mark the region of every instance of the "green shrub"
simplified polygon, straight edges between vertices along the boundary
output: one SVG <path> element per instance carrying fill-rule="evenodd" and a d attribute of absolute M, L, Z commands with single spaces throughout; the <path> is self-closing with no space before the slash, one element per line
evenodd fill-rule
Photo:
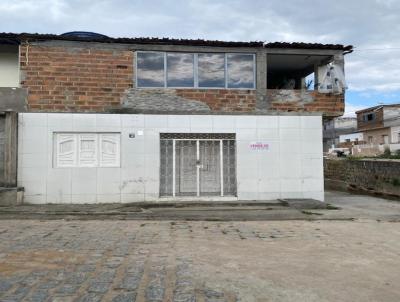
<path fill-rule="evenodd" d="M 386 147 L 385 146 L 384 152 L 382 156 L 384 158 L 389 158 L 391 157 L 391 153 L 390 148 Z"/>
<path fill-rule="evenodd" d="M 360 160 L 364 158 L 362 157 L 352 155 L 348 155 L 346 158 L 346 159 L 351 160 Z"/>

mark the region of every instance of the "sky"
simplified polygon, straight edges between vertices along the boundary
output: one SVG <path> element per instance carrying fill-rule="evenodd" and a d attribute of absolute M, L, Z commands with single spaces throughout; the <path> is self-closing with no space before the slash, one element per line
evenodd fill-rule
<path fill-rule="evenodd" d="M 346 115 L 351 115 L 359 109 L 380 104 L 400 103 L 400 0 L 338 0 L 332 1 L 310 0 L 183 0 L 165 1 L 155 0 L 11 0 L 0 0 L 0 32 L 10 32 L 49 33 L 58 34 L 76 30 L 97 32 L 113 37 L 164 37 L 235 41 L 296 42 L 335 43 L 354 46 L 354 52 L 346 56 L 346 79 L 348 86 L 346 94 Z"/>

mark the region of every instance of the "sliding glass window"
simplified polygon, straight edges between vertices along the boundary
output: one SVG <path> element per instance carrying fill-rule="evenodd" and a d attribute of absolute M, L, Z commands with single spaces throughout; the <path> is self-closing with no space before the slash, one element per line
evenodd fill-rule
<path fill-rule="evenodd" d="M 198 54 L 198 87 L 207 88 L 225 88 L 225 54 Z"/>
<path fill-rule="evenodd" d="M 137 52 L 137 87 L 164 87 L 165 79 L 164 72 L 165 68 L 164 59 L 164 53 L 154 52 Z"/>
<path fill-rule="evenodd" d="M 194 54 L 176 53 L 167 53 L 167 87 L 194 87 Z"/>
<path fill-rule="evenodd" d="M 206 88 L 255 89 L 255 54 L 231 53 L 183 53 L 173 52 L 169 53 L 161 52 L 145 52 L 139 51 L 137 54 L 137 87 L 150 88 Z"/>
<path fill-rule="evenodd" d="M 254 79 L 254 56 L 250 54 L 227 54 L 227 70 L 228 74 L 227 81 L 227 88 L 248 88 L 250 89 L 255 88 Z"/>

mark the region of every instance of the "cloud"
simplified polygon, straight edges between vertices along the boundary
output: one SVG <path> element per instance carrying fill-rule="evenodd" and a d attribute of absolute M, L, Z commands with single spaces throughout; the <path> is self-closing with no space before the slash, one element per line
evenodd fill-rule
<path fill-rule="evenodd" d="M 345 110 L 345 114 L 342 116 L 347 117 L 354 117 L 356 116 L 355 112 L 366 108 L 366 106 L 360 105 L 355 105 L 348 103 L 346 103 Z"/>
<path fill-rule="evenodd" d="M 346 55 L 346 75 L 350 90 L 362 92 L 400 92 L 400 0 L 343 0 L 329 1 L 311 0 L 306 3 L 302 0 L 283 1 L 273 0 L 266 1 L 262 0 L 180 0 L 168 1 L 154 0 L 150 1 L 138 0 L 100 0 L 96 1 L 82 0 L 1 0 L 0 5 L 0 29 L 6 32 L 20 32 L 59 33 L 75 30 L 84 30 L 93 31 L 116 37 L 139 37 L 144 36 L 232 40 L 289 41 L 351 44 L 356 47 L 354 53 Z"/>

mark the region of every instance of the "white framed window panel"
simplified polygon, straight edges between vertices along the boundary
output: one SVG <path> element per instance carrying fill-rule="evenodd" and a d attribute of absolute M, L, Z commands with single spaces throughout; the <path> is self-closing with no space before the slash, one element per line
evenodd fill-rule
<path fill-rule="evenodd" d="M 74 167 L 120 167 L 120 133 L 54 133 L 54 142 L 55 146 L 54 163 L 55 167 L 61 168 Z"/>
<path fill-rule="evenodd" d="M 78 167 L 98 167 L 98 135 L 95 133 L 83 133 L 78 135 Z"/>
<path fill-rule="evenodd" d="M 103 167 L 115 167 L 120 166 L 120 135 L 105 133 L 99 135 L 100 166 Z"/>
<path fill-rule="evenodd" d="M 55 148 L 56 153 L 55 162 L 56 167 L 75 167 L 77 164 L 77 136 L 74 134 L 58 133 L 54 135 L 56 147 Z"/>

